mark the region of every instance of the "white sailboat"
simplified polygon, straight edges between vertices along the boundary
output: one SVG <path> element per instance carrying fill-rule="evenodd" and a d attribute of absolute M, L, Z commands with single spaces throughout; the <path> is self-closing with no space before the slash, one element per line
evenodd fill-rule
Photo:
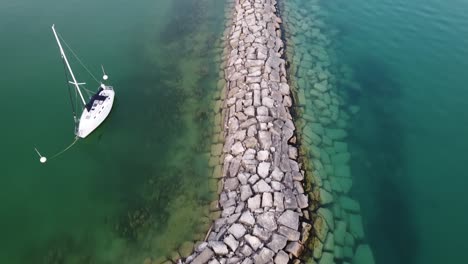
<path fill-rule="evenodd" d="M 80 88 L 84 83 L 79 83 L 76 79 L 63 48 L 61 42 L 53 24 L 52 29 L 58 45 L 63 60 L 65 64 L 71 79 L 73 79 L 68 82 L 73 85 L 78 93 L 82 104 L 83 109 L 79 120 L 75 120 L 75 134 L 80 138 L 85 138 L 95 130 L 107 117 L 111 111 L 113 105 L 115 94 L 112 86 L 108 86 L 101 82 L 97 92 L 95 93 L 86 101 Z M 103 72 L 103 81 L 107 80 L 108 76 Z"/>
<path fill-rule="evenodd" d="M 107 117 L 112 110 L 115 94 L 113 87 L 98 81 L 84 65 L 82 65 L 93 77 L 99 85 L 97 92 L 88 94 L 90 99 L 86 100 L 79 85 L 83 85 L 86 83 L 79 83 L 76 79 L 63 48 L 60 40 L 62 39 L 56 31 L 54 25 L 51 26 L 58 45 L 65 66 L 65 75 L 69 85 L 73 85 L 75 89 L 76 97 L 80 99 L 82 106 L 81 118 L 78 120 L 76 116 L 76 110 L 73 104 L 72 96 L 70 91 L 71 87 L 69 87 L 70 97 L 72 105 L 75 124 L 75 140 L 67 147 L 63 150 L 52 156 L 52 159 L 60 155 L 72 147 L 77 142 L 78 138 L 85 138 L 95 130 Z M 41 163 L 47 163 L 47 158 L 41 154 L 36 147 L 35 152 L 39 155 Z M 65 45 L 69 48 L 78 61 L 82 64 L 81 60 L 76 55 L 67 44 L 64 40 Z M 103 80 L 106 81 L 109 77 L 105 74 L 103 66 Z M 84 88 L 83 88 L 87 92 L 91 92 Z"/>

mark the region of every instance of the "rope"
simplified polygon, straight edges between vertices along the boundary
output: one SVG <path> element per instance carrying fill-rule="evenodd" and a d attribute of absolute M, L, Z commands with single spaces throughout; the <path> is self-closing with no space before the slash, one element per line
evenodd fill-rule
<path fill-rule="evenodd" d="M 59 37 L 63 42 L 68 49 L 70 50 L 73 55 L 87 72 L 89 73 L 98 84 L 100 84 L 100 82 L 98 80 L 84 64 L 71 48 L 59 33 L 57 33 Z"/>
<path fill-rule="evenodd" d="M 57 157 L 65 152 L 73 146 L 79 139 L 79 138 L 77 135 L 74 140 L 68 147 L 56 154 L 51 157 L 50 159 L 53 159 Z"/>

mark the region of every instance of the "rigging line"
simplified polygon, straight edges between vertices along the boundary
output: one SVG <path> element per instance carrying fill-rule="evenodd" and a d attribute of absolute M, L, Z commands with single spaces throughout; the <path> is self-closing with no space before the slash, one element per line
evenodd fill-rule
<path fill-rule="evenodd" d="M 73 146 L 79 139 L 79 138 L 77 135 L 74 139 L 74 140 L 68 147 L 56 154 L 49 159 L 53 159 L 57 157 L 65 152 Z"/>
<path fill-rule="evenodd" d="M 63 41 L 65 45 L 71 52 L 74 56 L 79 62 L 82 66 L 93 78 L 99 85 L 101 83 L 98 80 L 84 64 L 71 48 L 59 33 L 57 33 L 61 40 Z"/>
<path fill-rule="evenodd" d="M 72 112 L 74 119 L 75 124 L 76 122 L 75 123 L 76 118 L 76 108 L 75 108 L 73 100 L 72 95 L 70 88 L 71 88 L 70 85 L 67 73 L 65 64 L 62 59 L 64 70 L 65 80 L 67 85 L 69 96 L 70 101 L 72 110 Z M 76 91 L 75 92 L 76 94 Z"/>

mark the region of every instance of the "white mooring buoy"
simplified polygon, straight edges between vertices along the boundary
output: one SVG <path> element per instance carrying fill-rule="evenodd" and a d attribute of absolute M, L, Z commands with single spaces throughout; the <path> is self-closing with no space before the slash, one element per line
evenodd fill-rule
<path fill-rule="evenodd" d="M 38 152 L 37 148 L 34 148 L 36 152 L 40 158 L 41 159 L 39 159 L 41 163 L 45 163 L 47 160 L 47 158 L 41 155 L 39 151 Z"/>
<path fill-rule="evenodd" d="M 108 79 L 108 75 L 103 75 L 103 80 L 107 80 Z"/>

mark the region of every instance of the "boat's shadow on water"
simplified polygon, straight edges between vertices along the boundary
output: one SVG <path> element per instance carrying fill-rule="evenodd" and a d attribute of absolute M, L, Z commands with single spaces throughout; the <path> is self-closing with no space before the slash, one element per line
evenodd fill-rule
<path fill-rule="evenodd" d="M 413 188 L 406 174 L 405 141 L 403 128 L 399 120 L 401 117 L 397 116 L 399 111 L 397 102 L 401 95 L 401 88 L 392 75 L 390 70 L 377 59 L 373 58 L 366 58 L 353 65 L 357 80 L 362 88 L 362 93 L 350 92 L 350 99 L 352 104 L 360 105 L 361 110 L 354 121 L 351 131 L 351 151 L 354 152 L 352 166 L 355 182 L 355 186 L 353 190 L 362 203 L 367 235 L 369 241 L 373 248 L 377 263 L 394 263 L 409 264 L 416 263 L 419 242 L 413 216 L 414 212 L 409 208 Z"/>

